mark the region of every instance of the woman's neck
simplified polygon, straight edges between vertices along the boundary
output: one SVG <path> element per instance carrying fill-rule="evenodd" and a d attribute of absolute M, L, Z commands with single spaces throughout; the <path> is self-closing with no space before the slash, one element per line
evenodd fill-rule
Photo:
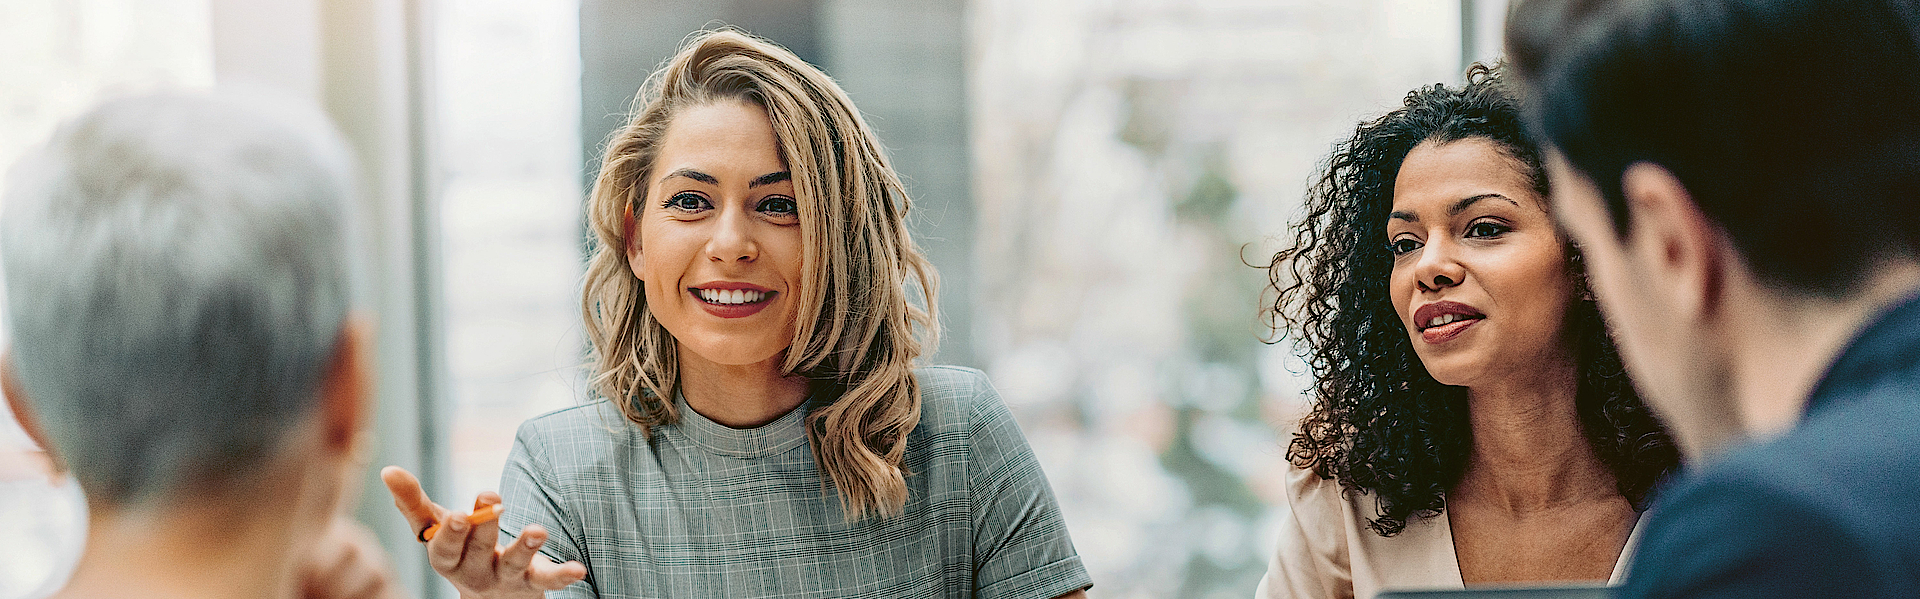
<path fill-rule="evenodd" d="M 1472 432 L 1472 448 L 1465 473 L 1449 498 L 1487 501 L 1517 514 L 1589 500 L 1617 498 L 1618 493 L 1612 473 L 1601 463 L 1587 441 L 1575 401 L 1577 388 L 1575 370 L 1570 364 L 1563 368 L 1551 368 L 1528 380 L 1468 389 L 1469 420 Z"/>
<path fill-rule="evenodd" d="M 237 510 L 188 505 L 171 511 L 90 510 L 86 548 L 65 588 L 48 599 L 116 599 L 126 597 L 157 599 L 291 599 L 298 592 L 295 571 L 300 543 L 317 537 L 320 529 L 304 514 L 256 508 L 250 517 Z"/>
<path fill-rule="evenodd" d="M 784 352 L 759 363 L 743 365 L 724 365 L 707 360 L 681 346 L 679 377 L 681 392 L 692 409 L 712 421 L 734 428 L 752 428 L 772 422 L 801 405 L 808 395 L 808 380 L 803 377 L 782 374 Z"/>

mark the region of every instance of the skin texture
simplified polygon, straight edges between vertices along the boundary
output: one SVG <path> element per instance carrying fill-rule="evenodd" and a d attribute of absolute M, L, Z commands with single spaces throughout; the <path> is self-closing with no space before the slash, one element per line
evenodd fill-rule
<path fill-rule="evenodd" d="M 585 566 L 573 560 L 559 565 L 536 553 L 547 539 L 547 533 L 541 525 L 525 526 L 514 543 L 499 547 L 500 530 L 496 524 L 469 525 L 465 519 L 470 513 L 450 510 L 430 501 L 414 476 L 401 468 L 390 466 L 382 470 L 382 479 L 395 499 L 395 503 L 413 531 L 423 530 L 433 522 L 445 523 L 434 538 L 425 544 L 429 563 L 439 574 L 453 584 L 463 598 L 543 598 L 546 590 L 557 590 L 585 578 Z M 485 492 L 476 499 L 474 509 L 501 503 L 498 493 Z"/>
<path fill-rule="evenodd" d="M 1466 387 L 1474 443 L 1462 480 L 1448 493 L 1448 518 L 1463 579 L 1468 584 L 1557 580 L 1605 580 L 1610 574 L 1638 516 L 1584 438 L 1575 404 L 1576 372 L 1572 342 L 1564 336 L 1566 319 L 1576 288 L 1565 267 L 1564 241 L 1519 163 L 1487 139 L 1472 138 L 1446 143 L 1425 142 L 1410 150 L 1397 175 L 1387 234 L 1396 254 L 1390 285 L 1392 300 L 1424 366 L 1441 383 Z M 1424 338 L 1414 315 L 1421 306 L 1440 301 L 1459 302 L 1486 316 L 1463 331 L 1437 344 Z"/>
<path fill-rule="evenodd" d="M 1836 298 L 1801 294 L 1764 283 L 1751 270 L 1726 233 L 1695 205 L 1686 187 L 1673 174 L 1655 163 L 1635 163 L 1621 175 L 1631 224 L 1624 237 L 1617 235 L 1597 186 L 1555 153 L 1548 153 L 1555 214 L 1586 252 L 1591 283 L 1610 322 L 1614 323 L 1621 355 L 1650 404 L 1668 422 L 1684 451 L 1693 459 L 1708 458 L 1743 440 L 1788 430 L 1798 419 L 1813 388 L 1844 346 L 1873 316 L 1920 288 L 1920 264 L 1905 256 L 1885 259 L 1848 297 Z"/>
<path fill-rule="evenodd" d="M 394 577 L 388 558 L 371 531 L 365 525 L 343 516 L 334 519 L 321 541 L 317 543 L 300 566 L 300 596 L 304 599 L 403 599 L 408 596 Z"/>
<path fill-rule="evenodd" d="M 1571 349 L 1559 333 L 1574 292 L 1564 266 L 1563 241 L 1555 231 L 1550 216 L 1516 161 L 1504 156 L 1493 141 L 1468 139 L 1445 144 L 1423 143 L 1409 152 L 1396 178 L 1393 213 L 1388 220 L 1389 241 L 1398 251 L 1414 248 L 1396 256 L 1390 284 L 1394 306 L 1414 342 L 1416 353 L 1434 378 L 1443 384 L 1473 387 L 1536 383 L 1516 378 L 1515 364 L 1537 364 L 1546 367 L 1530 369 L 1550 378 L 1572 380 Z M 1455 338 L 1439 344 L 1425 342 L 1412 317 L 1421 305 L 1444 300 L 1466 304 L 1487 315 Z"/>
<path fill-rule="evenodd" d="M 342 333 L 342 350 L 333 357 L 322 386 L 317 417 L 290 430 L 280 454 L 270 457 L 244 499 L 205 494 L 151 508 L 91 504 L 85 552 L 66 586 L 52 597 L 65 599 L 103 597 L 208 598 L 397 599 L 405 597 L 386 564 L 387 560 L 365 528 L 338 514 L 360 471 L 372 391 L 371 328 L 362 318 L 350 318 Z M 0 363 L 0 382 L 24 429 L 42 446 L 49 446 L 31 412 L 27 394 L 13 373 L 11 357 Z M 219 531 L 220 543 L 206 543 L 209 531 Z"/>
<path fill-rule="evenodd" d="M 784 375 L 782 365 L 797 328 L 803 254 L 795 189 L 790 179 L 756 185 L 787 171 L 765 110 L 745 102 L 729 100 L 685 109 L 671 122 L 651 173 L 646 195 L 629 225 L 628 256 L 634 275 L 644 283 L 647 308 L 678 341 L 682 390 L 690 406 L 704 416 L 728 426 L 749 427 L 767 423 L 797 407 L 806 398 L 807 382 L 801 377 Z M 723 318 L 707 312 L 690 288 L 718 281 L 746 283 L 773 290 L 764 309 L 744 318 Z"/>

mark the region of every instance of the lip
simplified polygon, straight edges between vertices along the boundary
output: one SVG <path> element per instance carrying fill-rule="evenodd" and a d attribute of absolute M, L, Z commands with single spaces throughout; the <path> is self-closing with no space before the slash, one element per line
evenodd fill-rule
<path fill-rule="evenodd" d="M 1440 301 L 1427 304 L 1417 309 L 1414 315 L 1413 321 L 1423 340 L 1430 344 L 1444 343 L 1458 336 L 1485 318 L 1485 314 L 1468 305 L 1451 301 Z M 1428 327 L 1424 324 L 1438 317 L 1455 314 L 1468 317 L 1451 323 L 1434 327 Z"/>
<path fill-rule="evenodd" d="M 690 299 L 710 314 L 722 318 L 744 318 L 761 312 L 778 296 L 779 292 L 765 287 L 748 283 L 724 281 L 715 281 L 688 286 L 685 291 Z M 710 290 L 731 291 L 736 290 L 760 292 L 767 294 L 765 298 L 758 302 L 741 304 L 720 304 L 710 303 L 700 296 L 699 290 Z"/>

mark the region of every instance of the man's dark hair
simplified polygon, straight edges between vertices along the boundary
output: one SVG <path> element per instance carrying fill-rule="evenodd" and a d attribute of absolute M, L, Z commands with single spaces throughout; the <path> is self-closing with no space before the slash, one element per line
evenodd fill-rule
<path fill-rule="evenodd" d="M 1630 231 L 1621 179 L 1626 167 L 1643 161 L 1661 165 L 1677 177 L 1703 212 L 1721 226 L 1761 280 L 1798 292 L 1833 297 L 1849 295 L 1877 260 L 1915 255 L 1920 238 L 1920 118 L 1920 2 L 1888 0 L 1529 0 L 1516 6 L 1506 26 L 1510 60 L 1529 103 L 1529 120 L 1535 133 L 1599 186 L 1618 234 Z"/>

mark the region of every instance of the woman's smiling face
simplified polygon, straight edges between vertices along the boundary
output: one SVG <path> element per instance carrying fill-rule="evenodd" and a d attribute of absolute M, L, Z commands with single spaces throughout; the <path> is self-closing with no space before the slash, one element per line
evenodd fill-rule
<path fill-rule="evenodd" d="M 1424 142 L 1409 151 L 1396 177 L 1391 213 L 1387 217 L 1387 242 L 1394 255 L 1390 286 L 1393 304 L 1428 372 L 1442 384 L 1472 386 L 1571 362 L 1571 349 L 1565 334 L 1566 316 L 1576 290 L 1567 270 L 1564 243 L 1522 163 L 1506 154 L 1497 143 L 1481 137 L 1444 143 Z"/>
<path fill-rule="evenodd" d="M 797 195 L 765 110 L 746 101 L 726 100 L 685 108 L 670 122 L 649 175 L 646 194 L 629 226 L 627 252 L 633 274 L 643 282 L 647 310 L 675 337 L 681 349 L 720 365 L 747 365 L 782 359 L 796 332 L 802 268 L 802 244 Z"/>

